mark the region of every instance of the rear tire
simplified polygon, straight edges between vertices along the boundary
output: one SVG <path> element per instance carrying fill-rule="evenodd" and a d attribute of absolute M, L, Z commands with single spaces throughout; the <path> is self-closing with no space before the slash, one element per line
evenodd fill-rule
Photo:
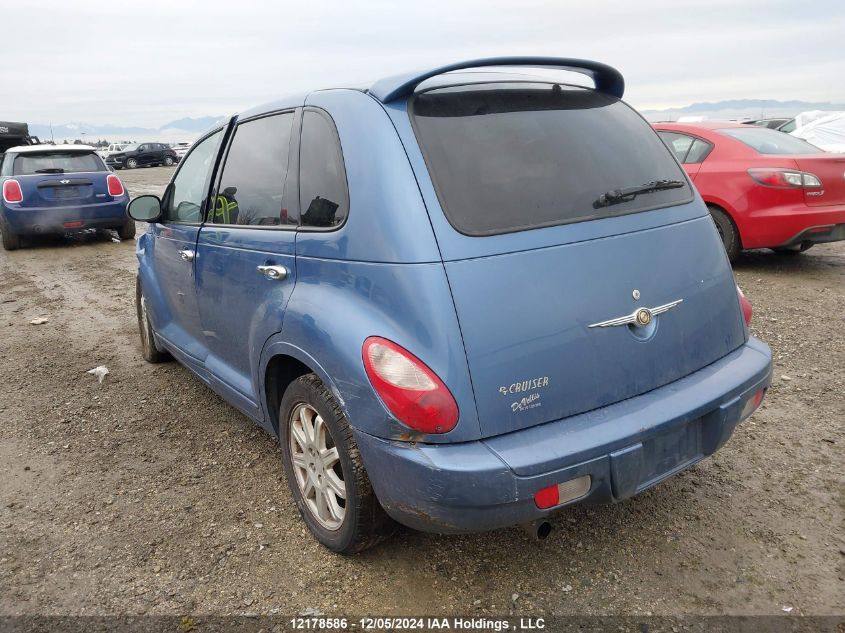
<path fill-rule="evenodd" d="M 7 223 L 0 218 L 0 234 L 2 237 L 2 247 L 7 251 L 17 250 L 20 246 L 20 236 L 9 228 Z"/>
<path fill-rule="evenodd" d="M 392 535 L 397 526 L 380 505 L 366 472 L 350 427 L 335 398 L 315 374 L 307 374 L 290 383 L 282 399 L 279 416 L 279 432 L 284 470 L 294 500 L 307 526 L 318 541 L 332 551 L 343 554 L 352 554 L 369 548 Z M 343 497 L 334 493 L 342 488 Z"/>
<path fill-rule="evenodd" d="M 120 240 L 124 241 L 134 239 L 136 235 L 136 225 L 134 220 L 129 220 L 118 229 L 118 235 Z"/>
<path fill-rule="evenodd" d="M 146 307 L 146 301 L 143 294 L 139 279 L 136 279 L 136 310 L 142 346 L 142 356 L 147 362 L 154 363 L 158 363 L 165 362 L 173 358 L 168 352 L 161 351 L 156 347 L 153 327 L 150 322 L 148 313 Z"/>
<path fill-rule="evenodd" d="M 721 209 L 712 205 L 708 205 L 709 210 L 721 238 L 729 260 L 733 264 L 738 258 L 742 250 L 738 232 L 730 217 Z"/>

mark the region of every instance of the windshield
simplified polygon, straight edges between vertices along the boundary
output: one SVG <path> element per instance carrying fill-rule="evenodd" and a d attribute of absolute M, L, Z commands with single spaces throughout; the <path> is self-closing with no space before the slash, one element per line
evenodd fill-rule
<path fill-rule="evenodd" d="M 436 89 L 416 95 L 410 103 L 413 125 L 444 212 L 455 229 L 467 235 L 492 235 L 636 212 L 690 201 L 692 193 L 682 170 L 652 128 L 626 104 L 612 96 L 582 87 L 534 83 L 492 83 Z M 616 189 L 638 188 L 662 180 L 681 181 L 680 187 L 656 188 L 616 200 L 614 204 L 597 209 L 594 204 L 603 194 Z"/>
<path fill-rule="evenodd" d="M 57 152 L 45 152 L 20 154 L 16 156 L 13 168 L 13 175 L 29 175 L 43 173 L 62 173 L 106 171 L 107 169 L 100 158 L 93 152 Z"/>
<path fill-rule="evenodd" d="M 125 152 L 134 151 L 139 147 L 139 144 L 131 144 L 125 146 L 121 148 L 121 151 L 127 151 Z"/>
<path fill-rule="evenodd" d="M 780 131 L 764 128 L 725 128 L 717 131 L 740 141 L 761 154 L 774 155 L 794 155 L 824 153 L 821 149 L 803 140 Z"/>

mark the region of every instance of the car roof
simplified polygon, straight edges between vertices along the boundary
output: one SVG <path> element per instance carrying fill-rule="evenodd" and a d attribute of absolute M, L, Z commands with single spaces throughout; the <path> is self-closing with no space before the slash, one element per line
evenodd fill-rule
<path fill-rule="evenodd" d="M 499 57 L 472 60 L 383 78 L 371 84 L 359 85 L 337 85 L 290 95 L 249 109 L 233 116 L 241 120 L 280 110 L 302 106 L 312 93 L 324 90 L 354 90 L 368 94 L 378 101 L 385 103 L 402 99 L 418 91 L 457 84 L 511 81 L 534 81 L 570 84 L 543 73 L 547 70 L 558 71 L 572 71 L 586 75 L 594 81 L 596 89 L 621 98 L 624 92 L 624 79 L 616 69 L 601 63 L 588 60 L 550 57 Z M 232 118 L 230 117 L 210 127 L 203 136 L 225 125 Z M 524 72 L 528 69 L 543 68 L 543 72 Z"/>
<path fill-rule="evenodd" d="M 692 132 L 699 130 L 715 130 L 727 128 L 733 128 L 748 127 L 747 125 L 736 121 L 712 121 L 690 122 L 675 122 L 668 121 L 664 122 L 652 122 L 654 128 L 663 128 L 677 130 L 686 130 Z"/>
<path fill-rule="evenodd" d="M 18 154 L 52 151 L 95 151 L 95 147 L 87 145 L 75 144 L 59 144 L 55 145 L 47 144 L 40 144 L 36 145 L 16 146 L 6 150 L 7 153 L 20 153 Z"/>

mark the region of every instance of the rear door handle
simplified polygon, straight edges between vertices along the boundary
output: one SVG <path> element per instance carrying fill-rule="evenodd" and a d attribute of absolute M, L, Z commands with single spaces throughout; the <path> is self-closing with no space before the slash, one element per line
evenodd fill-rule
<path fill-rule="evenodd" d="M 179 250 L 179 254 L 182 260 L 186 262 L 192 262 L 195 258 L 195 252 L 192 250 Z"/>
<path fill-rule="evenodd" d="M 284 266 L 276 265 L 257 265 L 257 271 L 263 274 L 266 279 L 280 281 L 285 279 L 288 275 L 288 271 Z"/>

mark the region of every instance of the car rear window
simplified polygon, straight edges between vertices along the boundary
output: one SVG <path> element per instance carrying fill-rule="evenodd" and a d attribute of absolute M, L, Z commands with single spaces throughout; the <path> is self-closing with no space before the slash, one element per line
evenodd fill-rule
<path fill-rule="evenodd" d="M 746 128 L 729 128 L 719 129 L 718 132 L 736 139 L 749 147 L 762 154 L 773 155 L 793 155 L 823 153 L 821 149 L 803 140 L 783 132 L 766 128 L 752 127 Z"/>
<path fill-rule="evenodd" d="M 15 158 L 13 169 L 13 175 L 29 175 L 43 173 L 63 173 L 107 171 L 106 167 L 100 158 L 93 152 L 60 152 L 44 152 L 20 154 Z"/>
<path fill-rule="evenodd" d="M 638 212 L 692 200 L 692 193 L 682 170 L 652 128 L 631 108 L 613 96 L 585 88 L 557 84 L 495 83 L 434 89 L 414 96 L 409 104 L 413 125 L 442 207 L 452 226 L 464 234 L 480 236 L 505 233 Z M 598 198 L 609 191 L 639 186 L 658 180 L 683 180 L 682 187 L 644 193 L 609 206 L 594 206 Z"/>

